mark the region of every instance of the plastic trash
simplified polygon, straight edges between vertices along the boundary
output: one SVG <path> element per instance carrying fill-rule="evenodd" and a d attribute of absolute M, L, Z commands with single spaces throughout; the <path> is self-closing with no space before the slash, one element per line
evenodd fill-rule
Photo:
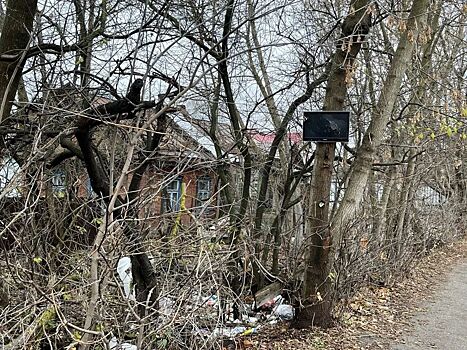
<path fill-rule="evenodd" d="M 218 296 L 217 295 L 213 295 L 205 299 L 204 304 L 204 305 L 209 306 L 215 306 L 217 304 L 218 300 Z"/>
<path fill-rule="evenodd" d="M 292 305 L 280 304 L 275 307 L 273 311 L 273 314 L 280 318 L 282 320 L 292 320 L 294 316 L 294 309 Z"/>
<path fill-rule="evenodd" d="M 212 333 L 213 336 L 220 336 L 225 337 L 232 338 L 241 334 L 248 330 L 247 329 L 247 328 L 243 326 L 235 326 L 237 327 L 229 328 L 230 327 L 215 328 Z"/>
<path fill-rule="evenodd" d="M 175 308 L 175 301 L 172 299 L 168 297 L 160 297 L 159 302 L 159 310 L 162 314 L 169 315 L 174 312 Z"/>
<path fill-rule="evenodd" d="M 118 261 L 117 268 L 117 272 L 123 284 L 125 296 L 129 299 L 131 300 L 135 300 L 135 295 L 134 288 L 132 291 L 131 284 L 132 282 L 131 261 L 130 257 L 123 257 Z"/>
<path fill-rule="evenodd" d="M 137 350 L 137 346 L 129 343 L 121 343 L 120 345 L 116 337 L 112 337 L 109 342 L 109 349 L 114 350 Z"/>
<path fill-rule="evenodd" d="M 257 324 L 259 322 L 259 318 L 258 317 L 248 316 L 246 318 L 246 322 L 251 325 Z"/>
<path fill-rule="evenodd" d="M 234 327 L 230 332 L 230 336 L 233 337 L 234 337 L 247 331 L 247 328 L 243 326 L 236 326 L 238 327 Z"/>
<path fill-rule="evenodd" d="M 257 333 L 257 327 L 253 328 L 250 328 L 241 333 L 242 336 L 246 336 L 254 333 Z"/>

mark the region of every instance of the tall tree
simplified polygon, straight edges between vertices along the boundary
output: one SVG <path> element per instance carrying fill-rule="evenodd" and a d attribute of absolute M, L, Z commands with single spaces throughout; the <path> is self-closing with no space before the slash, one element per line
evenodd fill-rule
<path fill-rule="evenodd" d="M 0 39 L 0 123 L 9 116 L 22 74 L 23 69 L 27 54 L 27 49 L 30 45 L 32 41 L 33 24 L 37 6 L 37 0 L 21 0 L 17 1 L 7 0 L 6 12 Z"/>
<path fill-rule="evenodd" d="M 313 214 L 310 219 L 310 246 L 307 258 L 305 278 L 302 293 L 306 306 L 299 311 L 296 322 L 296 326 L 305 327 L 313 324 L 327 326 L 331 325 L 331 312 L 332 298 L 330 289 L 331 281 L 329 275 L 331 265 L 333 261 L 332 246 L 332 240 L 339 241 L 349 219 L 356 211 L 360 205 L 377 149 L 384 137 L 384 130 L 393 110 L 401 83 L 409 64 L 419 33 L 425 29 L 426 23 L 426 10 L 428 6 L 428 0 L 414 0 L 407 22 L 406 28 L 402 34 L 396 51 L 393 58 L 374 114 L 364 136 L 362 145 L 359 147 L 356 158 L 353 163 L 348 187 L 334 218 L 328 223 L 328 209 L 329 187 L 319 185 L 325 181 L 329 184 L 332 170 L 331 166 L 334 156 L 334 145 L 320 145 L 317 151 L 317 163 L 314 170 L 312 188 L 312 196 L 310 200 L 310 209 Z M 339 93 L 340 89 L 345 82 L 345 78 L 341 75 L 339 80 L 341 85 L 334 88 L 328 89 L 330 99 L 336 101 L 329 106 L 337 107 L 342 105 L 345 96 Z"/>
<path fill-rule="evenodd" d="M 329 270 L 329 257 L 330 233 L 328 226 L 328 219 L 330 188 L 335 149 L 335 143 L 319 143 L 317 146 L 312 181 L 310 188 L 312 194 L 309 201 L 308 239 L 309 245 L 306 257 L 304 283 L 301 293 L 303 307 L 299 308 L 294 326 L 300 328 L 315 325 L 328 327 L 331 323 L 331 303 L 328 278 Z M 370 29 L 371 15 L 370 0 L 356 0 L 351 3 L 349 12 L 342 26 L 342 34 L 333 57 L 331 72 L 328 79 L 323 110 L 342 110 L 344 107 L 348 83 L 353 72 L 355 60 Z"/>

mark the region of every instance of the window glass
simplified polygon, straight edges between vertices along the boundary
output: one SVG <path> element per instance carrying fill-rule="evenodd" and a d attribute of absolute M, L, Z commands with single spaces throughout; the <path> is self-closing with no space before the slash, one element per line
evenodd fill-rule
<path fill-rule="evenodd" d="M 59 195 L 63 195 L 65 194 L 66 186 L 66 176 L 65 172 L 61 169 L 56 169 L 58 170 L 55 170 L 52 176 L 52 188 L 53 192 Z"/>
<path fill-rule="evenodd" d="M 179 190 L 180 182 L 179 184 L 179 179 L 178 179 L 169 183 L 167 187 L 167 191 L 177 192 Z"/>
<path fill-rule="evenodd" d="M 202 176 L 204 177 L 200 177 L 197 181 L 197 199 L 200 201 L 205 201 L 209 199 L 211 195 L 211 178 L 208 176 Z"/>
<path fill-rule="evenodd" d="M 179 177 L 168 184 L 165 189 L 165 194 L 163 200 L 163 211 L 177 211 L 180 209 L 181 191 L 182 178 Z"/>

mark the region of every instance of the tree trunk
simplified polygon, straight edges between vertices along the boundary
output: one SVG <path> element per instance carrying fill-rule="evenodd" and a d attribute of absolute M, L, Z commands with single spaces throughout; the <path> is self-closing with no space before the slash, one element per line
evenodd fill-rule
<path fill-rule="evenodd" d="M 387 179 L 383 189 L 381 200 L 379 201 L 378 206 L 376 218 L 376 224 L 373 228 L 373 234 L 372 232 L 373 239 L 377 241 L 379 245 L 384 244 L 385 240 L 383 234 L 386 228 L 388 207 L 390 196 L 395 182 L 396 172 L 396 167 L 391 167 L 388 171 Z"/>
<path fill-rule="evenodd" d="M 155 271 L 145 250 L 136 220 L 124 220 L 122 225 L 124 234 L 132 247 L 131 261 L 133 281 L 136 286 L 136 297 L 139 304 L 138 310 L 141 318 L 146 317 L 147 306 L 157 309 L 157 283 Z M 75 136 L 81 151 L 93 191 L 101 196 L 107 205 L 111 203 L 110 183 L 101 162 L 98 161 L 99 157 L 98 151 L 91 141 L 91 131 L 93 120 L 82 116 L 78 121 Z M 127 198 L 118 197 L 112 213 L 116 221 L 126 216 L 133 219 L 138 217 L 138 212 L 133 204 L 140 193 L 141 180 L 150 162 L 150 158 L 144 158 L 134 172 L 130 184 Z M 156 131 L 148 142 L 145 151 L 150 154 L 157 149 L 165 133 L 167 125 L 165 114 L 161 114 L 158 119 Z M 163 98 L 154 106 L 159 112 L 162 108 Z M 125 110 L 115 112 L 116 114 L 125 112 L 132 113 Z M 136 85 L 132 85 L 130 92 L 134 90 Z M 138 91 L 138 100 L 141 86 Z"/>
<path fill-rule="evenodd" d="M 401 255 L 402 247 L 405 241 L 403 238 L 406 221 L 407 212 L 409 207 L 409 201 L 412 196 L 414 178 L 416 161 L 415 153 L 414 149 L 411 149 L 409 155 L 410 159 L 408 163 L 398 203 L 400 204 L 396 227 L 394 237 L 395 235 L 395 254 L 394 258 L 397 259 Z"/>
<path fill-rule="evenodd" d="M 357 153 L 355 161 L 352 165 L 353 169 L 345 195 L 339 208 L 331 223 L 333 233 L 338 240 L 351 216 L 355 214 L 361 202 L 363 194 L 376 151 L 383 139 L 383 134 L 393 110 L 403 77 L 409 66 L 415 44 L 418 38 L 418 34 L 426 25 L 426 16 L 428 5 L 428 0 L 414 0 L 407 24 L 407 28 L 402 35 L 398 47 L 394 56 L 377 105 L 374 115 L 364 136 L 363 142 Z"/>
<path fill-rule="evenodd" d="M 311 186 L 311 195 L 308 207 L 308 213 L 309 217 L 307 221 L 309 234 L 305 241 L 309 245 L 306 260 L 304 281 L 301 293 L 303 308 L 298 311 L 296 321 L 293 325 L 298 328 L 302 328 L 315 325 L 323 327 L 327 327 L 331 325 L 331 308 L 330 285 L 328 279 L 329 269 L 330 233 L 328 225 L 328 220 L 330 189 L 332 174 L 332 169 L 335 151 L 335 143 L 318 144 L 316 155 L 316 161 L 314 168 Z"/>
<path fill-rule="evenodd" d="M 328 278 L 334 255 L 329 252 L 331 248 L 331 231 L 333 240 L 340 241 L 343 232 L 349 219 L 354 215 L 361 202 L 376 150 L 382 141 L 385 128 L 392 112 L 403 77 L 408 67 L 419 31 L 425 27 L 426 21 L 426 10 L 428 6 L 428 0 L 414 0 L 408 21 L 407 30 L 403 33 L 396 52 L 393 58 L 375 113 L 367 130 L 352 167 L 348 188 L 332 222 L 327 227 L 327 203 L 328 197 L 323 197 L 330 189 L 321 187 L 319 192 L 313 192 L 310 202 L 310 208 L 313 212 L 317 204 L 325 199 L 321 209 L 311 213 L 310 224 L 311 235 L 315 237 L 312 241 L 306 261 L 305 283 L 302 292 L 302 296 L 305 307 L 299 310 L 294 325 L 301 328 L 313 325 L 325 327 L 331 325 L 331 296 L 329 292 L 331 282 Z M 334 69 L 328 84 L 326 96 L 325 107 L 338 110 L 342 109 L 345 96 L 345 72 L 341 69 Z M 367 15 L 365 7 L 367 3 L 359 1 L 352 3 L 351 9 L 360 9 L 361 12 L 351 13 L 344 22 L 343 29 L 350 28 L 350 34 L 358 32 L 355 27 L 360 23 L 359 18 Z M 318 178 L 329 176 L 329 170 L 325 161 L 322 166 L 315 165 L 312 181 L 316 183 Z M 336 50 L 335 67 L 345 66 L 346 57 L 342 57 L 342 50 Z M 329 144 L 318 144 L 317 151 L 324 156 L 334 147 Z M 358 52 L 360 45 L 353 43 L 354 58 Z M 329 187 L 329 183 L 322 187 Z"/>
<path fill-rule="evenodd" d="M 316 150 L 316 162 L 313 169 L 310 200 L 308 204 L 308 234 L 306 240 L 309 247 L 306 256 L 304 281 L 301 292 L 301 307 L 297 308 L 297 314 L 293 326 L 297 328 L 303 328 L 315 325 L 323 327 L 331 326 L 331 297 L 330 292 L 331 284 L 328 277 L 330 268 L 329 259 L 331 236 L 328 223 L 330 190 L 335 149 L 335 143 L 318 143 Z M 370 12 L 368 6 L 369 0 L 352 1 L 349 13 L 342 26 L 342 36 L 338 43 L 333 59 L 331 71 L 327 85 L 324 106 L 324 110 L 343 110 L 349 79 L 353 73 L 354 61 L 360 51 L 362 43 L 370 28 Z"/>
<path fill-rule="evenodd" d="M 405 176 L 403 180 L 400 196 L 398 201 L 399 207 L 399 212 L 397 218 L 397 223 L 395 226 L 394 239 L 395 237 L 394 258 L 396 261 L 400 261 L 403 245 L 407 243 L 408 230 L 406 228 L 410 226 L 410 208 L 409 203 L 413 196 L 415 180 L 414 180 L 417 156 L 415 148 L 411 148 L 408 155 L 409 160 L 407 166 Z M 411 104 L 407 109 L 407 114 L 409 118 L 413 118 L 424 103 L 426 98 L 427 84 L 427 79 L 421 75 L 417 82 L 417 86 L 412 95 L 410 100 L 417 102 Z M 435 39 L 433 35 L 424 45 L 421 66 L 426 74 L 430 74 L 432 70 L 432 66 L 431 61 L 435 46 L 434 43 Z M 430 26 L 433 31 L 437 30 L 439 25 L 439 18 L 441 9 L 439 2 L 430 19 Z"/>
<path fill-rule="evenodd" d="M 9 0 L 7 3 L 7 8 L 0 39 L 0 53 L 3 57 L 0 60 L 0 123 L 9 116 L 16 93 L 18 89 L 23 67 L 25 62 L 25 50 L 28 46 L 31 38 L 34 18 L 37 6 L 37 0 L 19 0 L 13 1 Z"/>

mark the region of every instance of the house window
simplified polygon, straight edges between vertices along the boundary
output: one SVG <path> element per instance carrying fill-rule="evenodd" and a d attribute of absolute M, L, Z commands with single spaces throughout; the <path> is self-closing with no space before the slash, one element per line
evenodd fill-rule
<path fill-rule="evenodd" d="M 208 176 L 203 176 L 197 179 L 197 194 L 196 199 L 197 197 L 198 202 L 203 202 L 209 199 L 211 195 L 211 191 L 212 183 L 211 178 Z"/>
<path fill-rule="evenodd" d="M 163 212 L 178 211 L 180 208 L 181 192 L 182 182 L 182 178 L 180 177 L 170 182 L 164 190 L 164 197 L 162 202 L 163 206 Z"/>
<path fill-rule="evenodd" d="M 19 164 L 12 158 L 7 158 L 5 159 L 0 159 L 0 193 L 8 186 L 15 185 L 10 183 L 15 181 L 15 177 L 19 175 L 20 168 Z M 20 192 L 16 186 L 12 186 L 5 195 L 10 198 L 15 197 L 20 197 Z"/>
<path fill-rule="evenodd" d="M 65 194 L 66 186 L 66 176 L 65 172 L 61 169 L 56 169 L 58 170 L 55 170 L 52 176 L 52 189 L 54 193 L 60 196 L 64 195 Z"/>

